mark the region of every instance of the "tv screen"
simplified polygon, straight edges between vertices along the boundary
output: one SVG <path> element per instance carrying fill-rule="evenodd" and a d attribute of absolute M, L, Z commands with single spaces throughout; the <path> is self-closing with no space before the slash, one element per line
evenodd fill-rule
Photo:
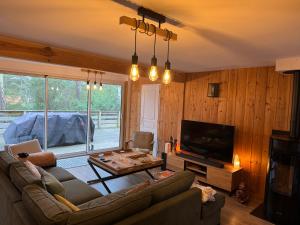
<path fill-rule="evenodd" d="M 207 158 L 211 159 L 215 159 L 226 162 L 232 162 L 233 151 L 234 137 L 234 126 L 225 125 L 200 122 L 185 120 L 183 120 L 181 126 L 181 149 L 201 156 Z"/>

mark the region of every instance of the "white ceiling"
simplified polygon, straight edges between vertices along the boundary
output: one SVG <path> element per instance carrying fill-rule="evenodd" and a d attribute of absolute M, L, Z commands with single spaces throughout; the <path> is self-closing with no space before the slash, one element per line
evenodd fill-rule
<path fill-rule="evenodd" d="M 180 71 L 193 72 L 230 68 L 269 65 L 274 65 L 277 58 L 290 57 L 300 55 L 300 0 L 184 0 L 136 0 L 135 2 L 183 22 L 189 26 L 180 28 L 167 24 L 162 25 L 178 33 L 178 42 L 171 42 L 171 59 L 172 67 Z M 108 0 L 0 0 L 0 34 L 12 36 L 59 46 L 77 49 L 130 60 L 133 52 L 133 42 L 134 34 L 127 25 L 119 26 L 119 16 L 126 15 L 132 17 L 137 17 L 136 12 Z M 138 35 L 138 53 L 140 61 L 148 64 L 152 56 L 153 46 L 153 37 L 148 37 L 144 35 Z M 159 38 L 157 47 L 159 64 L 163 66 L 166 56 L 166 42 Z"/>

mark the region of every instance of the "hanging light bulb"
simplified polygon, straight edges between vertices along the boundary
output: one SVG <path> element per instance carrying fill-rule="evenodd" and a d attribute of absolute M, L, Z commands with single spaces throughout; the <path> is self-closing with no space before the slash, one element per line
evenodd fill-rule
<path fill-rule="evenodd" d="M 165 64 L 165 69 L 162 80 L 163 84 L 167 84 L 166 85 L 171 83 L 171 75 L 170 68 L 171 66 L 169 61 L 168 60 Z"/>
<path fill-rule="evenodd" d="M 130 79 L 133 81 L 137 81 L 139 78 L 139 74 L 138 63 L 137 65 L 138 61 L 138 57 L 135 52 L 134 55 L 132 57 L 132 62 L 130 74 Z"/>
<path fill-rule="evenodd" d="M 133 43 L 135 43 L 134 47 L 135 45 L 134 53 L 132 57 L 132 63 L 130 73 L 130 79 L 133 81 L 137 81 L 139 78 L 138 60 L 138 57 L 136 53 L 136 49 L 137 35 L 137 30 L 139 26 L 139 24 L 138 20 L 136 25 L 135 32 L 135 42 Z"/>
<path fill-rule="evenodd" d="M 97 84 L 96 79 L 97 71 L 93 72 L 95 73 L 95 78 L 93 88 L 95 91 L 97 88 Z"/>
<path fill-rule="evenodd" d="M 151 60 L 151 65 L 149 73 L 149 79 L 152 81 L 156 81 L 158 78 L 157 63 L 157 59 L 155 55 L 156 45 L 156 31 L 155 29 L 154 44 L 154 55 Z"/>
<path fill-rule="evenodd" d="M 167 60 L 165 64 L 165 69 L 162 80 L 163 84 L 167 84 L 166 85 L 171 83 L 172 78 L 171 77 L 171 64 L 169 60 L 169 44 L 171 36 L 171 34 L 168 30 L 167 34 L 167 38 L 166 40 L 168 41 L 167 54 Z"/>
<path fill-rule="evenodd" d="M 103 89 L 102 76 L 104 73 L 105 72 L 100 72 L 101 77 L 100 78 L 100 82 L 99 89 L 101 93 Z"/>
<path fill-rule="evenodd" d="M 86 88 L 88 90 L 90 90 L 90 85 L 89 76 L 89 72 L 88 70 L 88 75 L 87 79 Z"/>

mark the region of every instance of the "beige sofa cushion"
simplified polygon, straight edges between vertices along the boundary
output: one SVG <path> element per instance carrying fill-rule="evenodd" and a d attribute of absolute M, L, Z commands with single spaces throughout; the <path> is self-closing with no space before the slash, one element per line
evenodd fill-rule
<path fill-rule="evenodd" d="M 141 211 L 149 207 L 151 202 L 151 194 L 144 190 L 131 194 L 121 193 L 113 194 L 95 199 L 87 203 L 81 205 L 78 207 L 82 210 L 73 213 L 70 217 L 68 221 L 68 225 L 110 225 Z"/>
<path fill-rule="evenodd" d="M 39 225 L 64 225 L 68 219 L 72 211 L 66 206 L 59 202 L 50 194 L 42 188 L 36 185 L 27 185 L 23 190 L 22 197 L 23 203 L 25 207 Z"/>
<path fill-rule="evenodd" d="M 10 170 L 10 177 L 12 182 L 17 188 L 21 193 L 23 189 L 26 185 L 32 184 L 36 184 L 42 187 L 43 185 L 41 179 L 35 176 L 26 166 L 23 162 L 20 161 L 12 164 L 11 163 Z"/>

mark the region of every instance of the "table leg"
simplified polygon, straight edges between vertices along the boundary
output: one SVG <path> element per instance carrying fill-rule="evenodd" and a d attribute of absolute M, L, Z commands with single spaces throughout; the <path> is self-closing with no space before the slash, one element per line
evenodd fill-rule
<path fill-rule="evenodd" d="M 92 163 L 88 162 L 90 166 L 94 172 L 98 179 L 98 181 L 102 183 L 108 193 L 111 193 L 110 189 L 108 187 L 105 182 L 100 175 Z M 89 184 L 95 183 L 95 180 L 91 180 L 93 181 L 88 181 L 88 185 Z"/>
<path fill-rule="evenodd" d="M 153 179 L 154 179 L 153 175 L 150 173 L 148 169 L 145 170 L 148 175 Z"/>

